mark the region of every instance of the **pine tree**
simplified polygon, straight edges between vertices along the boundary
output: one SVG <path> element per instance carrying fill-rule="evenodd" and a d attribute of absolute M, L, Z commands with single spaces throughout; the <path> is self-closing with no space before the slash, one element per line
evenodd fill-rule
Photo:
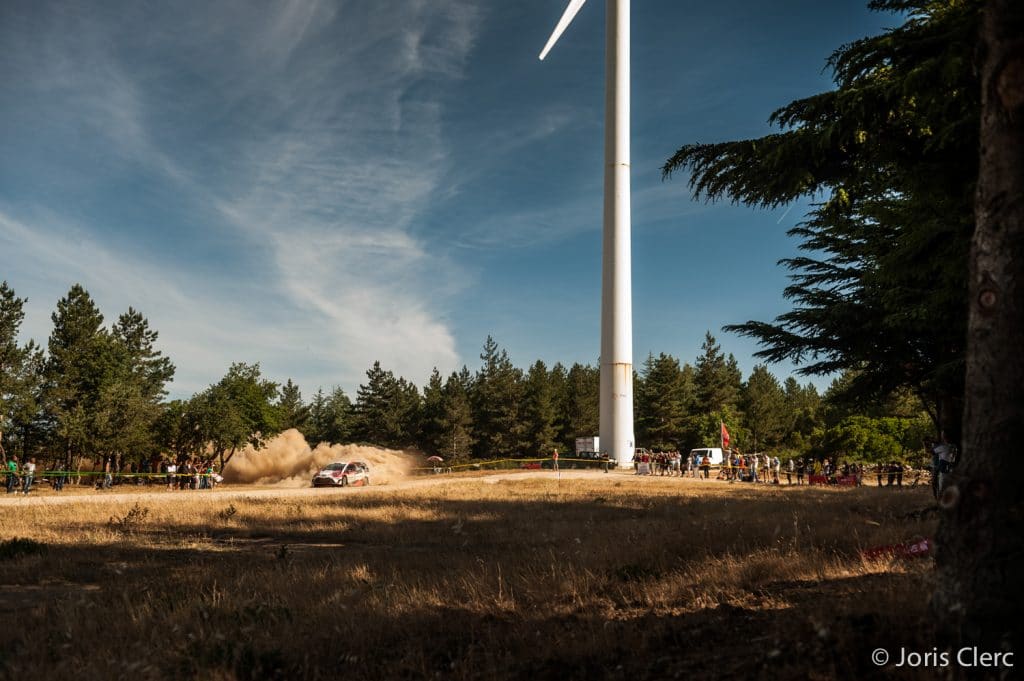
<path fill-rule="evenodd" d="M 76 283 L 59 302 L 52 316 L 53 328 L 48 343 L 48 359 L 45 373 L 46 387 L 44 399 L 48 417 L 55 425 L 55 435 L 59 440 L 60 449 L 65 455 L 65 465 L 70 468 L 72 455 L 82 455 L 95 448 L 95 423 L 104 383 L 110 376 L 116 363 L 112 355 L 114 347 L 109 334 L 103 327 L 103 317 L 87 291 Z"/>
<path fill-rule="evenodd" d="M 18 335 L 24 316 L 23 306 L 27 299 L 17 298 L 13 289 L 5 281 L 0 284 L 0 460 L 5 450 L 9 454 L 17 454 L 23 458 L 41 444 L 44 434 L 40 410 L 43 379 L 42 373 L 43 357 L 41 350 L 31 341 L 23 346 L 18 344 Z"/>
<path fill-rule="evenodd" d="M 327 428 L 327 398 L 324 394 L 322 387 L 320 387 L 308 406 L 309 412 L 309 416 L 305 428 L 302 432 L 309 445 L 313 447 L 322 442 L 327 442 L 331 441 L 325 435 Z"/>
<path fill-rule="evenodd" d="M 739 399 L 742 378 L 735 359 L 731 354 L 727 357 L 723 355 L 713 335 L 708 330 L 702 348 L 702 354 L 697 358 L 695 379 L 698 399 L 697 410 L 701 413 L 719 412 L 728 409 L 735 409 Z"/>
<path fill-rule="evenodd" d="M 322 388 L 318 389 L 309 406 L 309 418 L 303 432 L 309 444 L 314 447 L 321 442 L 335 444 L 348 442 L 354 439 L 355 426 L 354 421 L 354 410 L 349 398 L 341 387 L 335 387 L 329 395 L 325 395 Z"/>
<path fill-rule="evenodd" d="M 419 389 L 411 382 L 400 376 L 397 382 L 396 389 L 398 429 L 391 440 L 391 447 L 413 447 L 422 428 L 422 400 Z"/>
<path fill-rule="evenodd" d="M 175 367 L 155 346 L 158 336 L 156 331 L 149 328 L 148 320 L 138 311 L 130 307 L 114 325 L 110 334 L 110 365 L 99 391 L 90 428 L 97 451 L 107 458 L 113 457 L 122 464 L 130 460 L 138 462 L 153 455 L 157 449 L 156 424 L 162 413 L 162 399 L 166 394 L 165 384 L 173 378 Z"/>
<path fill-rule="evenodd" d="M 25 356 L 25 350 L 18 343 L 18 333 L 24 317 L 23 306 L 26 300 L 17 298 L 14 291 L 4 280 L 0 285 L 0 433 L 9 427 L 10 400 L 17 389 L 17 377 L 21 371 Z"/>
<path fill-rule="evenodd" d="M 526 448 L 528 453 L 535 455 L 546 455 L 556 448 L 557 440 L 555 395 L 546 366 L 543 361 L 539 360 L 531 366 L 525 379 L 523 412 L 522 416 L 524 423 Z"/>
<path fill-rule="evenodd" d="M 686 419 L 694 396 L 688 392 L 683 372 L 677 359 L 664 353 L 655 358 L 652 353 L 645 361 L 637 395 L 637 437 L 639 442 L 652 449 L 665 450 L 675 450 L 683 446 Z"/>
<path fill-rule="evenodd" d="M 665 174 L 688 169 L 693 195 L 712 200 L 725 199 L 752 206 L 776 207 L 804 197 L 817 201 L 803 223 L 791 231 L 805 254 L 782 262 L 793 274 L 784 294 L 795 306 L 771 322 L 752 321 L 724 327 L 759 340 L 758 356 L 770 362 L 795 361 L 803 374 L 829 375 L 845 369 L 858 369 L 857 377 L 848 387 L 852 395 L 868 402 L 899 387 L 911 387 L 928 405 L 937 427 L 957 440 L 961 424 L 967 299 L 967 256 L 974 220 L 973 193 L 978 173 L 980 90 L 974 59 L 981 1 L 872 0 L 870 8 L 902 13 L 904 25 L 839 47 L 828 60 L 836 88 L 795 101 L 771 114 L 769 121 L 781 130 L 757 139 L 683 146 L 664 166 Z"/>
<path fill-rule="evenodd" d="M 289 378 L 282 387 L 280 396 L 277 406 L 280 412 L 280 425 L 282 430 L 294 428 L 304 433 L 310 417 L 310 407 L 304 404 L 299 387 Z"/>
<path fill-rule="evenodd" d="M 446 438 L 445 427 L 445 407 L 444 384 L 437 368 L 435 366 L 423 391 L 421 428 L 416 441 L 423 450 L 432 455 L 439 455 L 443 449 Z"/>
<path fill-rule="evenodd" d="M 745 427 L 752 440 L 751 445 L 755 452 L 761 449 L 775 449 L 780 445 L 788 430 L 789 420 L 787 412 L 786 395 L 776 377 L 763 365 L 756 365 L 749 376 L 743 391 L 743 409 L 745 417 Z"/>
<path fill-rule="evenodd" d="M 354 409 L 356 435 L 360 440 L 385 447 L 404 447 L 412 444 L 419 428 L 420 398 L 418 389 L 404 378 L 396 378 L 392 372 L 381 368 L 377 360 L 367 372 L 367 383 L 360 385 Z"/>
<path fill-rule="evenodd" d="M 813 432 L 822 424 L 820 412 L 821 399 L 815 387 L 811 382 L 802 387 L 794 377 L 788 377 L 784 384 L 785 402 L 785 412 L 788 416 L 786 427 L 787 434 L 784 439 L 784 444 L 791 449 L 801 453 L 806 453 L 809 448 L 809 442 Z"/>
<path fill-rule="evenodd" d="M 446 381 L 443 390 L 443 419 L 441 423 L 440 454 L 447 459 L 460 460 L 469 456 L 475 443 L 473 418 L 469 395 L 472 384 L 472 377 L 467 367 L 463 367 L 459 373 L 452 373 Z"/>
<path fill-rule="evenodd" d="M 375 361 L 371 368 L 367 371 L 367 383 L 359 385 L 354 408 L 355 416 L 356 436 L 359 440 L 380 446 L 387 446 L 399 429 L 399 416 L 397 412 L 397 381 L 392 372 L 382 369 L 379 361 Z"/>
<path fill-rule="evenodd" d="M 343 443 L 351 441 L 354 437 L 355 427 L 355 411 L 350 399 L 341 387 L 335 387 L 328 398 L 326 403 L 324 441 L 332 443 Z"/>
<path fill-rule="evenodd" d="M 520 407 L 522 399 L 522 372 L 513 366 L 505 350 L 500 350 L 493 338 L 488 336 L 480 357 L 483 363 L 476 376 L 471 396 L 476 444 L 474 453 L 478 458 L 507 457 L 521 453 L 523 445 L 523 425 L 520 419 Z"/>
<path fill-rule="evenodd" d="M 569 444 L 579 437 L 593 437 L 599 434 L 599 395 L 600 375 L 598 367 L 576 363 L 569 370 L 566 380 L 567 386 L 564 407 L 565 413 L 562 419 L 566 425 L 564 438 Z"/>
<path fill-rule="evenodd" d="M 157 400 L 166 395 L 165 385 L 174 378 L 175 368 L 170 359 L 162 356 L 162 352 L 155 348 L 158 332 L 150 329 L 148 320 L 139 312 L 130 307 L 128 311 L 121 315 L 112 329 L 112 334 L 125 354 L 124 359 L 127 365 L 128 373 L 140 383 L 141 394 L 147 399 Z"/>
<path fill-rule="evenodd" d="M 555 437 L 559 447 L 559 451 L 574 451 L 575 443 L 575 437 L 567 437 L 568 425 L 567 417 L 569 396 L 568 372 L 562 363 L 555 362 L 549 373 L 549 383 L 552 395 L 552 404 L 554 411 L 554 419 Z"/>

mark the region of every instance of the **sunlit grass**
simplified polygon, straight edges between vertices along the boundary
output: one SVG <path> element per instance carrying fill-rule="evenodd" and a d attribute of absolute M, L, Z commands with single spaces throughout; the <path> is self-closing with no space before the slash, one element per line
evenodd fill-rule
<path fill-rule="evenodd" d="M 226 498 L 198 493 L 162 495 L 136 502 L 3 507 L 2 539 L 28 539 L 46 550 L 0 560 L 0 663 L 6 676 L 114 678 L 132 667 L 141 678 L 337 678 L 339 667 L 360 678 L 432 677 L 457 678 L 608 675 L 658 678 L 689 670 L 701 651 L 685 644 L 689 636 L 723 636 L 746 627 L 768 642 L 728 664 L 751 673 L 772 664 L 776 675 L 800 678 L 801 661 L 835 666 L 835 636 L 852 648 L 867 645 L 855 623 L 868 616 L 874 630 L 899 629 L 923 616 L 930 575 L 929 562 L 864 561 L 860 549 L 932 535 L 934 522 L 926 490 L 792 488 L 612 475 L 581 479 L 536 478 L 455 480 L 425 487 L 374 488 L 275 498 Z M 800 660 L 770 651 L 802 645 Z M 648 667 L 647 655 L 664 658 L 658 670 Z M 11 596 L 36 587 L 40 597 Z"/>

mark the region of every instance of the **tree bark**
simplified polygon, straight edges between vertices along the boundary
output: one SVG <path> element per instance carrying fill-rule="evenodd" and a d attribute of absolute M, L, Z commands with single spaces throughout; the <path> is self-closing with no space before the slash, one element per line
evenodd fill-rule
<path fill-rule="evenodd" d="M 1024 242 L 1024 3 L 1019 0 L 988 0 L 984 6 L 979 50 L 982 91 L 980 166 L 975 206 L 976 227 L 970 257 L 969 309 L 962 456 L 950 486 L 939 500 L 942 513 L 938 538 L 937 568 L 938 580 L 932 603 L 939 632 L 950 637 L 948 643 L 991 651 L 1013 651 L 1017 662 L 1021 652 L 1021 622 L 1024 617 L 1024 592 L 1019 581 L 1024 572 L 1021 463 L 1024 444 Z"/>

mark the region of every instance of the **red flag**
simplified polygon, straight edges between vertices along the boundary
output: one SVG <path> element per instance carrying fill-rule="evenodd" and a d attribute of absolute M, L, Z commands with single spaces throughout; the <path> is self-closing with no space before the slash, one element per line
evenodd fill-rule
<path fill-rule="evenodd" d="M 729 448 L 730 442 L 730 436 L 728 431 L 726 427 L 722 421 L 721 426 L 721 432 L 722 448 L 724 449 Z"/>

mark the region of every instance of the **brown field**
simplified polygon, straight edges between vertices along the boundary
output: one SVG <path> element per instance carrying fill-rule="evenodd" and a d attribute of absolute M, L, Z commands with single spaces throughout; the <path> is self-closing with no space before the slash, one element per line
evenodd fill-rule
<path fill-rule="evenodd" d="M 191 492 L 103 498 L 93 503 L 0 503 L 0 677 L 15 679 L 437 679 L 910 678 L 872 665 L 870 652 L 878 647 L 932 650 L 924 624 L 932 572 L 930 559 L 865 561 L 860 549 L 933 535 L 936 519 L 928 490 L 793 488 L 595 473 L 555 476 L 549 473 L 427 480 L 344 490 L 291 490 L 260 496 Z"/>

